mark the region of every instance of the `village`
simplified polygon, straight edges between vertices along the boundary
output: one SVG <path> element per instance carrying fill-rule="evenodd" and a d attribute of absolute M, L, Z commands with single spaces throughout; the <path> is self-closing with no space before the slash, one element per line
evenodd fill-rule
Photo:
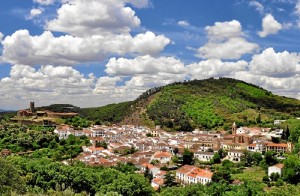
<path fill-rule="evenodd" d="M 151 186 L 156 189 L 160 188 L 164 183 L 164 178 L 167 172 L 163 168 L 174 170 L 177 182 L 184 184 L 200 183 L 204 185 L 212 181 L 213 172 L 209 168 L 209 166 L 199 167 L 192 165 L 187 165 L 179 166 L 174 162 L 174 158 L 182 157 L 185 149 L 193 153 L 194 159 L 199 163 L 203 163 L 210 162 L 216 153 L 221 149 L 227 154 L 222 160 L 229 160 L 233 162 L 240 162 L 245 152 L 256 152 L 264 154 L 268 151 L 276 151 L 278 159 L 284 159 L 283 154 L 292 152 L 294 146 L 289 142 L 285 143 L 273 142 L 274 138 L 281 138 L 284 131 L 280 129 L 271 131 L 270 128 L 237 127 L 233 122 L 230 135 L 225 131 L 205 131 L 195 130 L 192 132 L 167 132 L 163 130 L 158 126 L 154 129 L 140 126 L 128 125 L 117 126 L 117 125 L 108 126 L 100 125 L 95 125 L 88 128 L 79 129 L 75 129 L 68 125 L 60 125 L 55 128 L 54 133 L 58 135 L 59 139 L 66 139 L 72 135 L 76 137 L 85 136 L 89 138 L 91 145 L 82 147 L 83 152 L 76 159 L 90 166 L 98 166 L 109 167 L 117 165 L 119 163 L 132 163 L 139 169 L 141 174 L 149 171 L 153 176 Z M 270 177 L 272 173 L 277 173 L 281 175 L 283 164 L 277 164 L 268 168 L 268 174 Z M 273 123 L 278 124 L 280 120 Z"/>

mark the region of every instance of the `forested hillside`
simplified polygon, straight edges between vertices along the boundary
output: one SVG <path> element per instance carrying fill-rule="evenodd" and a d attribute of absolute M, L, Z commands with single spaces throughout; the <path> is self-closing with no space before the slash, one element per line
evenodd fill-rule
<path fill-rule="evenodd" d="M 286 119 L 300 116 L 300 101 L 295 99 L 275 95 L 268 91 L 259 87 L 242 81 L 229 78 L 225 78 L 215 79 L 212 78 L 204 80 L 197 80 L 175 83 L 162 87 L 151 89 L 146 92 L 133 102 L 126 102 L 97 108 L 81 109 L 81 115 L 92 120 L 107 121 L 117 123 L 121 121 L 126 117 L 127 122 L 137 122 L 140 124 L 148 124 L 160 125 L 167 130 L 190 131 L 195 128 L 208 129 L 219 129 L 217 128 L 227 129 L 234 121 L 239 125 L 251 126 L 259 124 L 262 126 L 270 126 L 274 119 Z"/>
<path fill-rule="evenodd" d="M 133 109 L 134 102 L 122 102 L 124 103 L 112 104 L 101 107 L 91 108 L 84 108 L 80 109 L 80 115 L 83 117 L 89 119 L 87 120 L 92 120 L 96 122 L 101 122 L 103 123 L 108 122 L 113 123 L 117 123 L 123 120 L 126 115 L 130 115 L 132 112 L 134 108 Z"/>

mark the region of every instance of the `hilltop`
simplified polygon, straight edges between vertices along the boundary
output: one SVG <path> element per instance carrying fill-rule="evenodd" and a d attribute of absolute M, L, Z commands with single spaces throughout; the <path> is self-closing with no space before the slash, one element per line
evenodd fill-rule
<path fill-rule="evenodd" d="M 300 101 L 296 99 L 275 95 L 261 87 L 238 80 L 229 78 L 223 78 L 215 79 L 211 78 L 209 79 L 178 82 L 162 87 L 153 88 L 147 91 L 134 101 L 108 105 L 104 107 L 81 109 L 79 114 L 92 120 L 107 121 L 114 123 L 127 123 L 152 126 L 159 125 L 168 130 L 186 131 L 190 131 L 195 128 L 208 129 L 228 128 L 234 121 L 239 125 L 245 125 L 249 126 L 259 124 L 263 126 L 267 126 L 272 124 L 274 119 L 286 119 L 300 116 Z"/>

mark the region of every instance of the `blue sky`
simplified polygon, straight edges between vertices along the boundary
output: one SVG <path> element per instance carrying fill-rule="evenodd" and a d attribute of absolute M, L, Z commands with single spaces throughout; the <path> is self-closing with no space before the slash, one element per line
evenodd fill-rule
<path fill-rule="evenodd" d="M 195 0 L 88 0 L 3 0 L 0 7 L 0 96 L 0 109 L 15 109 L 26 108 L 30 101 L 35 101 L 37 105 L 46 105 L 54 103 L 70 103 L 82 107 L 100 106 L 110 103 L 132 100 L 149 88 L 187 79 L 204 79 L 210 77 L 230 77 L 256 84 L 277 94 L 300 99 L 300 56 L 299 52 L 300 12 L 300 0 L 216 0 L 203 1 Z"/>

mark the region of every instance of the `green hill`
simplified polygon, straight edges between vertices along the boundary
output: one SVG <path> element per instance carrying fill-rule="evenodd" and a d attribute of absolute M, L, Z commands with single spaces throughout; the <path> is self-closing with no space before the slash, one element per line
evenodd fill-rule
<path fill-rule="evenodd" d="M 208 129 L 228 128 L 234 121 L 241 125 L 249 126 L 259 124 L 262 126 L 270 126 L 274 119 L 286 119 L 300 116 L 300 101 L 295 99 L 274 95 L 270 92 L 259 87 L 242 81 L 228 78 L 215 79 L 211 78 L 210 79 L 179 82 L 162 87 L 151 89 L 142 94 L 139 98 L 132 102 L 127 102 L 105 106 L 98 108 L 83 109 L 81 113 L 92 120 L 96 119 L 100 121 L 110 121 L 115 123 L 119 122 L 152 126 L 159 125 L 168 130 L 186 131 L 190 131 L 195 128 Z"/>

